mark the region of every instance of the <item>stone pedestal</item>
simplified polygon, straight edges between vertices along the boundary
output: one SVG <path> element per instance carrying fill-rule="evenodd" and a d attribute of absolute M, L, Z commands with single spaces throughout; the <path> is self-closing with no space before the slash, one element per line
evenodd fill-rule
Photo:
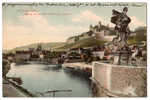
<path fill-rule="evenodd" d="M 114 54 L 114 60 L 113 64 L 117 65 L 120 64 L 120 55 L 121 54 L 118 53 Z"/>
<path fill-rule="evenodd" d="M 115 53 L 114 54 L 114 60 L 113 64 L 120 65 L 129 65 L 130 63 L 130 51 L 128 50 L 120 50 Z"/>

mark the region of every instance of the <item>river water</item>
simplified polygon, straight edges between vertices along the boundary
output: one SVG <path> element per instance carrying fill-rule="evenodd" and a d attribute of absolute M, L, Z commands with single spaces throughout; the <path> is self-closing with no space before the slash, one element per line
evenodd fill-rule
<path fill-rule="evenodd" d="M 59 68 L 55 65 L 51 65 L 43 64 L 32 62 L 32 63 L 24 65 L 19 65 L 11 64 L 11 69 L 7 75 L 7 76 L 12 77 L 21 77 L 23 83 L 21 86 L 23 87 L 33 94 L 40 97 L 40 96 L 45 97 L 83 97 L 92 97 L 92 94 L 91 81 L 87 78 L 78 74 L 78 75 L 73 74 L 70 72 L 63 70 L 65 69 Z M 64 91 L 45 93 L 45 92 L 49 91 L 53 91 L 55 90 L 72 90 L 70 91 Z"/>

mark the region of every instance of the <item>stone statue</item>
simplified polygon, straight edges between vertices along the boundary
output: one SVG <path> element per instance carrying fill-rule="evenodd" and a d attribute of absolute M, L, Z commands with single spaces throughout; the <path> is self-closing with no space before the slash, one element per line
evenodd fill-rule
<path fill-rule="evenodd" d="M 124 7 L 122 12 L 119 12 L 113 9 L 112 12 L 113 16 L 111 18 L 111 22 L 116 25 L 114 29 L 116 31 L 117 35 L 113 40 L 112 43 L 114 46 L 115 47 L 116 45 L 117 49 L 114 52 L 114 64 L 120 65 L 124 64 L 128 65 L 130 60 L 128 59 L 130 59 L 131 51 L 127 43 L 128 35 L 129 37 L 130 31 L 128 25 L 131 21 L 131 20 L 127 15 L 128 8 L 126 7 Z"/>
<path fill-rule="evenodd" d="M 117 32 L 117 38 L 116 36 L 113 40 L 113 43 L 116 45 L 120 45 L 122 47 L 126 46 L 127 47 L 128 47 L 127 40 L 128 36 L 130 33 L 130 31 L 128 25 L 131 21 L 131 20 L 127 15 L 128 8 L 126 7 L 125 6 L 122 12 L 119 12 L 113 9 L 112 12 L 113 16 L 111 18 L 111 22 L 116 25 L 115 28 L 116 34 Z"/>

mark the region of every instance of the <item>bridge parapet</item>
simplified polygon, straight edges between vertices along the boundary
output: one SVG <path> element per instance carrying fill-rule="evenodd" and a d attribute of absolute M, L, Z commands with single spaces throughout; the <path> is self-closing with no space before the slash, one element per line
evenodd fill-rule
<path fill-rule="evenodd" d="M 136 67 L 132 66 L 126 66 L 110 64 L 95 62 L 93 62 L 92 74 L 92 78 L 96 83 L 97 87 L 99 91 L 98 90 L 97 96 L 115 96 L 136 97 L 143 97 L 147 96 L 147 68 L 144 66 L 140 66 Z"/>

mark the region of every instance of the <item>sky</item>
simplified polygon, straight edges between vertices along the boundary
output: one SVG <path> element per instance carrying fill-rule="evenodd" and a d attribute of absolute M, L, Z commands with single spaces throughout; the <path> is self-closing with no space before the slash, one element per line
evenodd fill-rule
<path fill-rule="evenodd" d="M 133 30 L 138 27 L 141 26 L 146 26 L 147 20 L 146 22 L 147 12 L 146 4 L 144 3 L 114 3 L 114 5 L 110 5 L 113 3 L 100 3 L 102 4 L 98 6 L 88 5 L 74 6 L 70 6 L 54 5 L 56 6 L 49 5 L 45 3 L 36 5 L 37 4 L 29 5 L 23 5 L 23 3 L 14 5 L 14 2 L 13 5 L 9 3 L 3 5 L 2 11 L 3 23 L 3 49 L 8 50 L 17 47 L 34 43 L 49 42 L 65 42 L 67 38 L 73 36 L 78 35 L 89 30 L 89 26 L 92 25 L 97 25 L 97 24 L 100 20 L 103 25 L 109 25 L 110 27 L 114 27 L 114 26 L 110 21 L 112 14 L 112 9 L 115 9 L 121 12 L 124 7 L 127 6 L 128 8 L 128 13 L 127 15 L 131 18 L 131 22 L 129 25 L 130 29 Z"/>

